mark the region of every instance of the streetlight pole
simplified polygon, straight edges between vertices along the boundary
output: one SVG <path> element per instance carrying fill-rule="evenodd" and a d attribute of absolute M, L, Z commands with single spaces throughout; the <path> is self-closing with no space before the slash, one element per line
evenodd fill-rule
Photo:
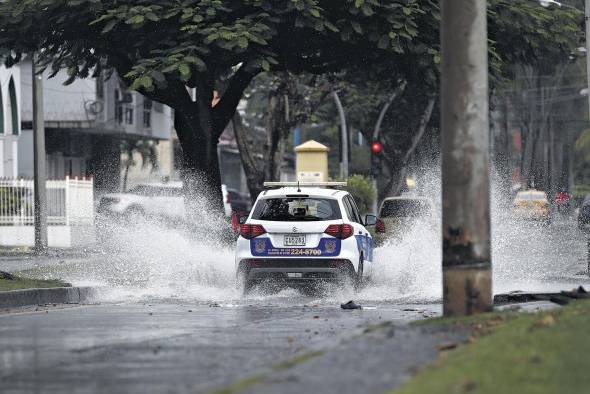
<path fill-rule="evenodd" d="M 342 104 L 336 91 L 335 90 L 332 94 L 336 104 L 338 111 L 340 119 L 341 127 L 341 134 L 342 146 L 341 154 L 342 156 L 340 166 L 340 176 L 342 180 L 346 181 L 348 178 L 348 171 L 349 167 L 348 158 L 348 134 L 345 113 Z"/>
<path fill-rule="evenodd" d="M 489 152 L 488 95 L 488 70 L 486 0 L 441 0 L 442 83 L 441 96 L 442 153 L 443 245 L 443 312 L 446 316 L 470 314 L 492 310 L 490 233 Z"/>
<path fill-rule="evenodd" d="M 47 236 L 47 209 L 46 186 L 46 163 L 45 140 L 43 97 L 43 74 L 38 74 L 34 53 L 31 57 L 32 86 L 33 94 L 33 134 L 34 156 L 34 221 L 35 249 L 36 253 L 44 253 L 47 249 L 48 245 Z"/>
<path fill-rule="evenodd" d="M 590 0 L 585 0 L 585 7 L 584 11 L 585 19 L 585 37 L 586 65 L 587 82 L 588 108 L 588 116 L 590 122 Z M 559 7 L 563 7 L 581 11 L 577 8 L 554 0 L 539 0 L 540 5 L 544 7 L 548 7 L 552 5 Z"/>

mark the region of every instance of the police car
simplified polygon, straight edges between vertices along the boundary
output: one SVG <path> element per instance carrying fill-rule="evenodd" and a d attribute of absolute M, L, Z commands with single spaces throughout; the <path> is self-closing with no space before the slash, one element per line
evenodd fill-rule
<path fill-rule="evenodd" d="M 238 283 L 246 293 L 255 285 L 266 280 L 275 280 L 290 284 L 307 284 L 322 281 L 348 282 L 358 287 L 370 272 L 373 259 L 373 238 L 366 227 L 376 224 L 376 216 L 368 215 L 363 219 L 353 198 L 348 192 L 334 188 L 347 185 L 343 182 L 294 183 L 266 182 L 264 186 L 270 188 L 260 193 L 254 206 L 247 218 L 242 218 L 236 247 L 235 260 Z"/>

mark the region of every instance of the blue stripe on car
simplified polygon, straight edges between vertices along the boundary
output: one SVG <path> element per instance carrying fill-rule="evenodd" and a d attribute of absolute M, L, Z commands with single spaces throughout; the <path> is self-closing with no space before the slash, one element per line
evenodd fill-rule
<path fill-rule="evenodd" d="M 274 246 L 269 238 L 255 238 L 250 241 L 250 246 L 251 254 L 258 257 L 269 256 L 311 257 L 330 257 L 339 256 L 341 249 L 341 240 L 334 238 L 322 238 L 316 248 L 300 248 L 296 247 L 284 248 L 278 248 Z"/>

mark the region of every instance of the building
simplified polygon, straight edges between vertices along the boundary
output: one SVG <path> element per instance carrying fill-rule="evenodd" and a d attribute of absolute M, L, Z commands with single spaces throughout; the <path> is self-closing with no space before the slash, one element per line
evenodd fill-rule
<path fill-rule="evenodd" d="M 126 90 L 115 74 L 108 78 L 75 79 L 70 85 L 63 85 L 68 78 L 66 69 L 49 78 L 50 70 L 43 72 L 43 93 L 45 125 L 47 179 L 63 179 L 67 177 L 93 177 L 95 187 L 95 195 L 132 188 L 136 183 L 158 181 L 164 178 L 178 179 L 178 169 L 181 163 L 181 148 L 173 128 L 173 110 L 160 103 L 152 101 L 135 92 Z M 10 69 L 0 68 L 0 177 L 33 178 L 32 81 L 32 63 L 26 59 Z M 218 151 L 222 181 L 229 188 L 241 191 L 248 191 L 238 149 L 230 123 L 220 139 Z M 158 159 L 158 166 L 152 166 L 138 150 L 128 151 L 139 141 L 149 141 L 153 146 Z M 281 179 L 294 179 L 294 155 L 287 154 L 281 170 Z"/>
<path fill-rule="evenodd" d="M 50 71 L 46 70 L 43 75 L 43 85 L 47 162 L 47 175 L 49 179 L 62 179 L 66 177 L 93 177 L 97 193 L 120 190 L 121 186 L 122 163 L 125 153 L 124 147 L 139 140 L 164 141 L 162 147 L 168 146 L 173 125 L 171 108 L 150 100 L 135 92 L 127 91 L 116 76 L 75 80 L 71 85 L 63 86 L 68 77 L 66 70 L 59 71 L 55 77 L 49 78 Z M 24 61 L 8 71 L 15 73 L 14 83 L 19 85 L 20 89 L 15 89 L 17 98 L 20 98 L 20 136 L 10 138 L 18 142 L 16 175 L 20 177 L 33 177 L 32 88 L 31 61 Z"/>
<path fill-rule="evenodd" d="M 0 178 L 15 178 L 18 174 L 19 153 L 18 148 L 19 140 L 21 136 L 20 121 L 21 86 L 20 71 L 18 67 L 8 69 L 0 65 Z"/>

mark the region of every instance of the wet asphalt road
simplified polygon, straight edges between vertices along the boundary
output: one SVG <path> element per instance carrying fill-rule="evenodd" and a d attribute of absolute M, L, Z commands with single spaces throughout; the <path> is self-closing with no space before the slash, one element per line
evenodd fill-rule
<path fill-rule="evenodd" d="M 373 305 L 371 309 L 344 311 L 337 305 L 308 306 L 293 304 L 281 306 L 260 304 L 236 306 L 232 305 L 179 304 L 160 301 L 148 304 L 105 304 L 13 313 L 0 315 L 0 385 L 2 393 L 199 393 L 226 386 L 269 368 L 279 376 L 288 368 L 273 368 L 279 363 L 295 356 L 330 349 L 337 349 L 347 342 L 359 343 L 353 339 L 369 327 L 388 321 L 403 325 L 407 321 L 439 314 L 439 305 Z M 380 391 L 396 382 L 392 377 L 378 382 Z M 315 378 L 335 372 L 325 365 Z M 263 392 L 281 391 L 269 382 Z M 343 392 L 359 392 L 351 386 Z M 408 354 L 416 354 L 415 349 L 407 349 Z"/>

